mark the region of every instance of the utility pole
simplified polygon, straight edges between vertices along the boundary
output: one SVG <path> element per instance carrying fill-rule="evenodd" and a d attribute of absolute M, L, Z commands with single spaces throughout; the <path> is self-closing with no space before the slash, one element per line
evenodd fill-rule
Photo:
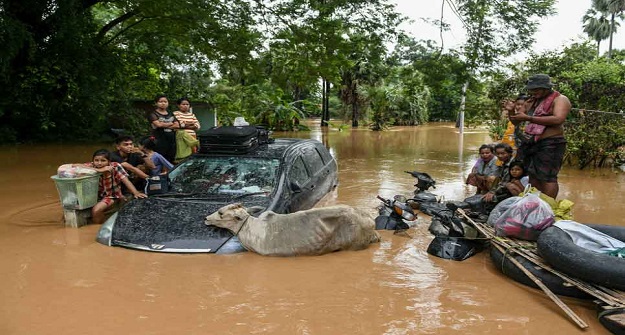
<path fill-rule="evenodd" d="M 466 104 L 466 94 L 468 87 L 469 83 L 468 79 L 466 80 L 462 88 L 462 92 L 460 105 L 459 116 L 459 130 L 460 134 L 463 134 L 464 126 L 465 102 Z"/>

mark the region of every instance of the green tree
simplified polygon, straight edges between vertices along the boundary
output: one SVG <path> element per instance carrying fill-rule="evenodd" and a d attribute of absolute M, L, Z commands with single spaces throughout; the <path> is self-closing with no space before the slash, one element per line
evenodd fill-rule
<path fill-rule="evenodd" d="M 531 45 L 533 41 L 533 36 L 537 29 L 538 19 L 543 18 L 553 13 L 553 6 L 556 0 L 510 0 L 500 1 L 478 0 L 454 0 L 456 12 L 466 28 L 467 40 L 463 47 L 462 55 L 466 58 L 468 73 L 479 75 L 483 72 L 487 73 L 504 58 L 524 49 Z M 465 100 L 465 94 L 469 88 L 469 80 L 463 85 L 461 101 Z M 464 112 L 461 108 L 459 115 L 459 121 L 464 120 Z"/>
<path fill-rule="evenodd" d="M 554 13 L 553 6 L 556 0 L 513 0 L 499 1 L 477 0 L 456 0 L 457 11 L 465 26 L 467 37 L 467 41 L 463 47 L 463 54 L 466 58 L 469 68 L 473 70 L 485 70 L 499 64 L 505 58 L 532 45 L 534 33 L 538 30 L 538 20 L 546 17 Z"/>
<path fill-rule="evenodd" d="M 616 19 L 624 19 L 623 13 L 625 10 L 625 0 L 592 0 L 592 7 L 598 11 L 605 14 L 610 16 L 610 34 L 609 41 L 608 58 L 612 57 L 613 36 L 615 32 L 616 34 L 618 23 L 617 25 Z"/>
<path fill-rule="evenodd" d="M 460 92 L 463 85 L 469 78 L 466 65 L 459 54 L 453 50 L 447 53 L 440 53 L 440 50 L 433 41 L 419 41 L 408 36 L 402 35 L 390 56 L 388 62 L 394 66 L 412 65 L 415 70 L 423 74 L 423 84 L 429 93 L 428 106 L 428 120 L 454 120 L 460 104 L 461 96 Z"/>
<path fill-rule="evenodd" d="M 210 64 L 209 58 L 232 64 L 247 59 L 258 35 L 250 28 L 254 23 L 248 1 L 210 1 L 181 3 L 173 0 L 155 1 L 140 0 L 130 1 L 93 1 L 61 0 L 50 2 L 30 0 L 3 0 L 0 4 L 0 35 L 8 45 L 3 49 L 0 66 L 0 123 L 5 136 L 13 134 L 15 140 L 93 137 L 106 127 L 108 116 L 118 112 L 109 110 L 116 101 L 138 98 L 146 99 L 167 90 L 167 78 L 172 71 L 187 63 L 197 67 Z"/>
<path fill-rule="evenodd" d="M 601 41 L 607 39 L 611 36 L 612 32 L 612 26 L 610 21 L 602 14 L 591 8 L 586 13 L 582 18 L 583 26 L 583 31 L 592 39 L 597 42 L 597 56 L 601 55 L 600 54 L 600 45 Z"/>

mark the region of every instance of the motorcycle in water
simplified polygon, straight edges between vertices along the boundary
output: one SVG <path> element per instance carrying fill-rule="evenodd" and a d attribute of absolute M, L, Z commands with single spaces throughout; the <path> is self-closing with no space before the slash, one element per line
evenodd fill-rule
<path fill-rule="evenodd" d="M 476 229 L 463 223 L 461 219 L 455 215 L 456 208 L 461 208 L 466 209 L 481 206 L 480 202 L 470 201 L 450 201 L 444 202 L 436 195 L 428 191 L 431 188 L 435 188 L 436 181 L 427 173 L 416 171 L 404 171 L 417 179 L 416 188 L 414 192 L 414 200 L 417 204 L 418 209 L 423 213 L 432 216 L 432 218 L 429 230 L 435 237 L 428 246 L 427 252 L 435 256 L 446 259 L 450 259 L 460 261 L 469 258 L 483 249 L 484 245 L 479 241 L 474 239 L 478 236 Z"/>
<path fill-rule="evenodd" d="M 413 185 L 416 187 L 414 194 L 414 200 L 416 205 L 415 207 L 424 214 L 432 216 L 434 211 L 438 211 L 445 210 L 445 205 L 441 202 L 441 198 L 428 190 L 431 188 L 435 188 L 436 181 L 427 173 L 416 171 L 404 171 L 417 179 L 417 183 Z"/>
<path fill-rule="evenodd" d="M 439 202 L 439 201 L 436 195 L 428 191 L 431 188 L 436 188 L 436 182 L 429 174 L 417 171 L 404 171 L 417 179 L 417 183 L 413 185 L 417 188 L 414 192 L 414 199 L 420 203 L 429 202 Z"/>
<path fill-rule="evenodd" d="M 375 229 L 378 230 L 397 230 L 396 231 L 408 229 L 414 221 L 418 218 L 413 209 L 408 203 L 415 200 L 413 199 L 407 199 L 405 196 L 397 195 L 392 199 L 386 199 L 378 195 L 377 198 L 383 203 L 375 220 Z"/>
<path fill-rule="evenodd" d="M 460 218 L 454 214 L 458 206 L 453 202 L 449 202 L 445 204 L 447 210 L 433 211 L 432 223 L 434 224 L 437 220 L 448 229 L 447 234 L 435 234 L 434 238 L 429 245 L 427 249 L 428 253 L 441 258 L 462 261 L 478 253 L 485 248 L 483 241 L 476 239 L 478 236 L 476 230 L 464 224 Z M 472 238 L 467 235 L 474 235 Z"/>
<path fill-rule="evenodd" d="M 417 208 L 426 215 L 434 216 L 434 212 L 446 211 L 445 202 L 441 198 L 428 190 L 431 188 L 436 188 L 436 181 L 427 173 L 416 171 L 404 171 L 417 179 L 417 183 L 413 185 L 416 187 L 413 200 L 417 203 Z M 481 195 L 474 195 L 476 196 L 471 196 L 461 201 L 448 201 L 454 203 L 459 208 L 479 213 L 483 212 L 483 205 L 481 199 Z"/>

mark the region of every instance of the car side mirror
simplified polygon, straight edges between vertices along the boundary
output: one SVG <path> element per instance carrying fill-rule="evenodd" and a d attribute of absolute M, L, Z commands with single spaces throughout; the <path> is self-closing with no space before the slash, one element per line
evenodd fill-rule
<path fill-rule="evenodd" d="M 302 188 L 301 187 L 298 183 L 294 182 L 290 182 L 290 186 L 291 190 L 295 193 L 299 193 L 302 192 Z"/>

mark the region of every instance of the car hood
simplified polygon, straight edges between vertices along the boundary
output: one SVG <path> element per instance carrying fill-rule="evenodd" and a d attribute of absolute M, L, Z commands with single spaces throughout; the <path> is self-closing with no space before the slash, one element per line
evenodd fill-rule
<path fill-rule="evenodd" d="M 233 202 L 237 202 L 234 198 L 229 200 L 222 197 L 214 200 L 198 199 L 187 199 L 160 197 L 150 197 L 150 198 L 133 200 L 123 207 L 118 213 L 111 231 L 109 245 L 114 245 L 144 250 L 162 252 L 208 252 L 213 253 L 217 252 L 225 246 L 232 252 L 234 242 L 234 249 L 244 250 L 230 231 L 219 227 L 205 225 L 204 221 L 206 217 L 225 205 Z M 268 204 L 269 198 L 263 197 L 253 197 L 242 203 L 247 207 L 258 206 L 266 208 Z"/>

